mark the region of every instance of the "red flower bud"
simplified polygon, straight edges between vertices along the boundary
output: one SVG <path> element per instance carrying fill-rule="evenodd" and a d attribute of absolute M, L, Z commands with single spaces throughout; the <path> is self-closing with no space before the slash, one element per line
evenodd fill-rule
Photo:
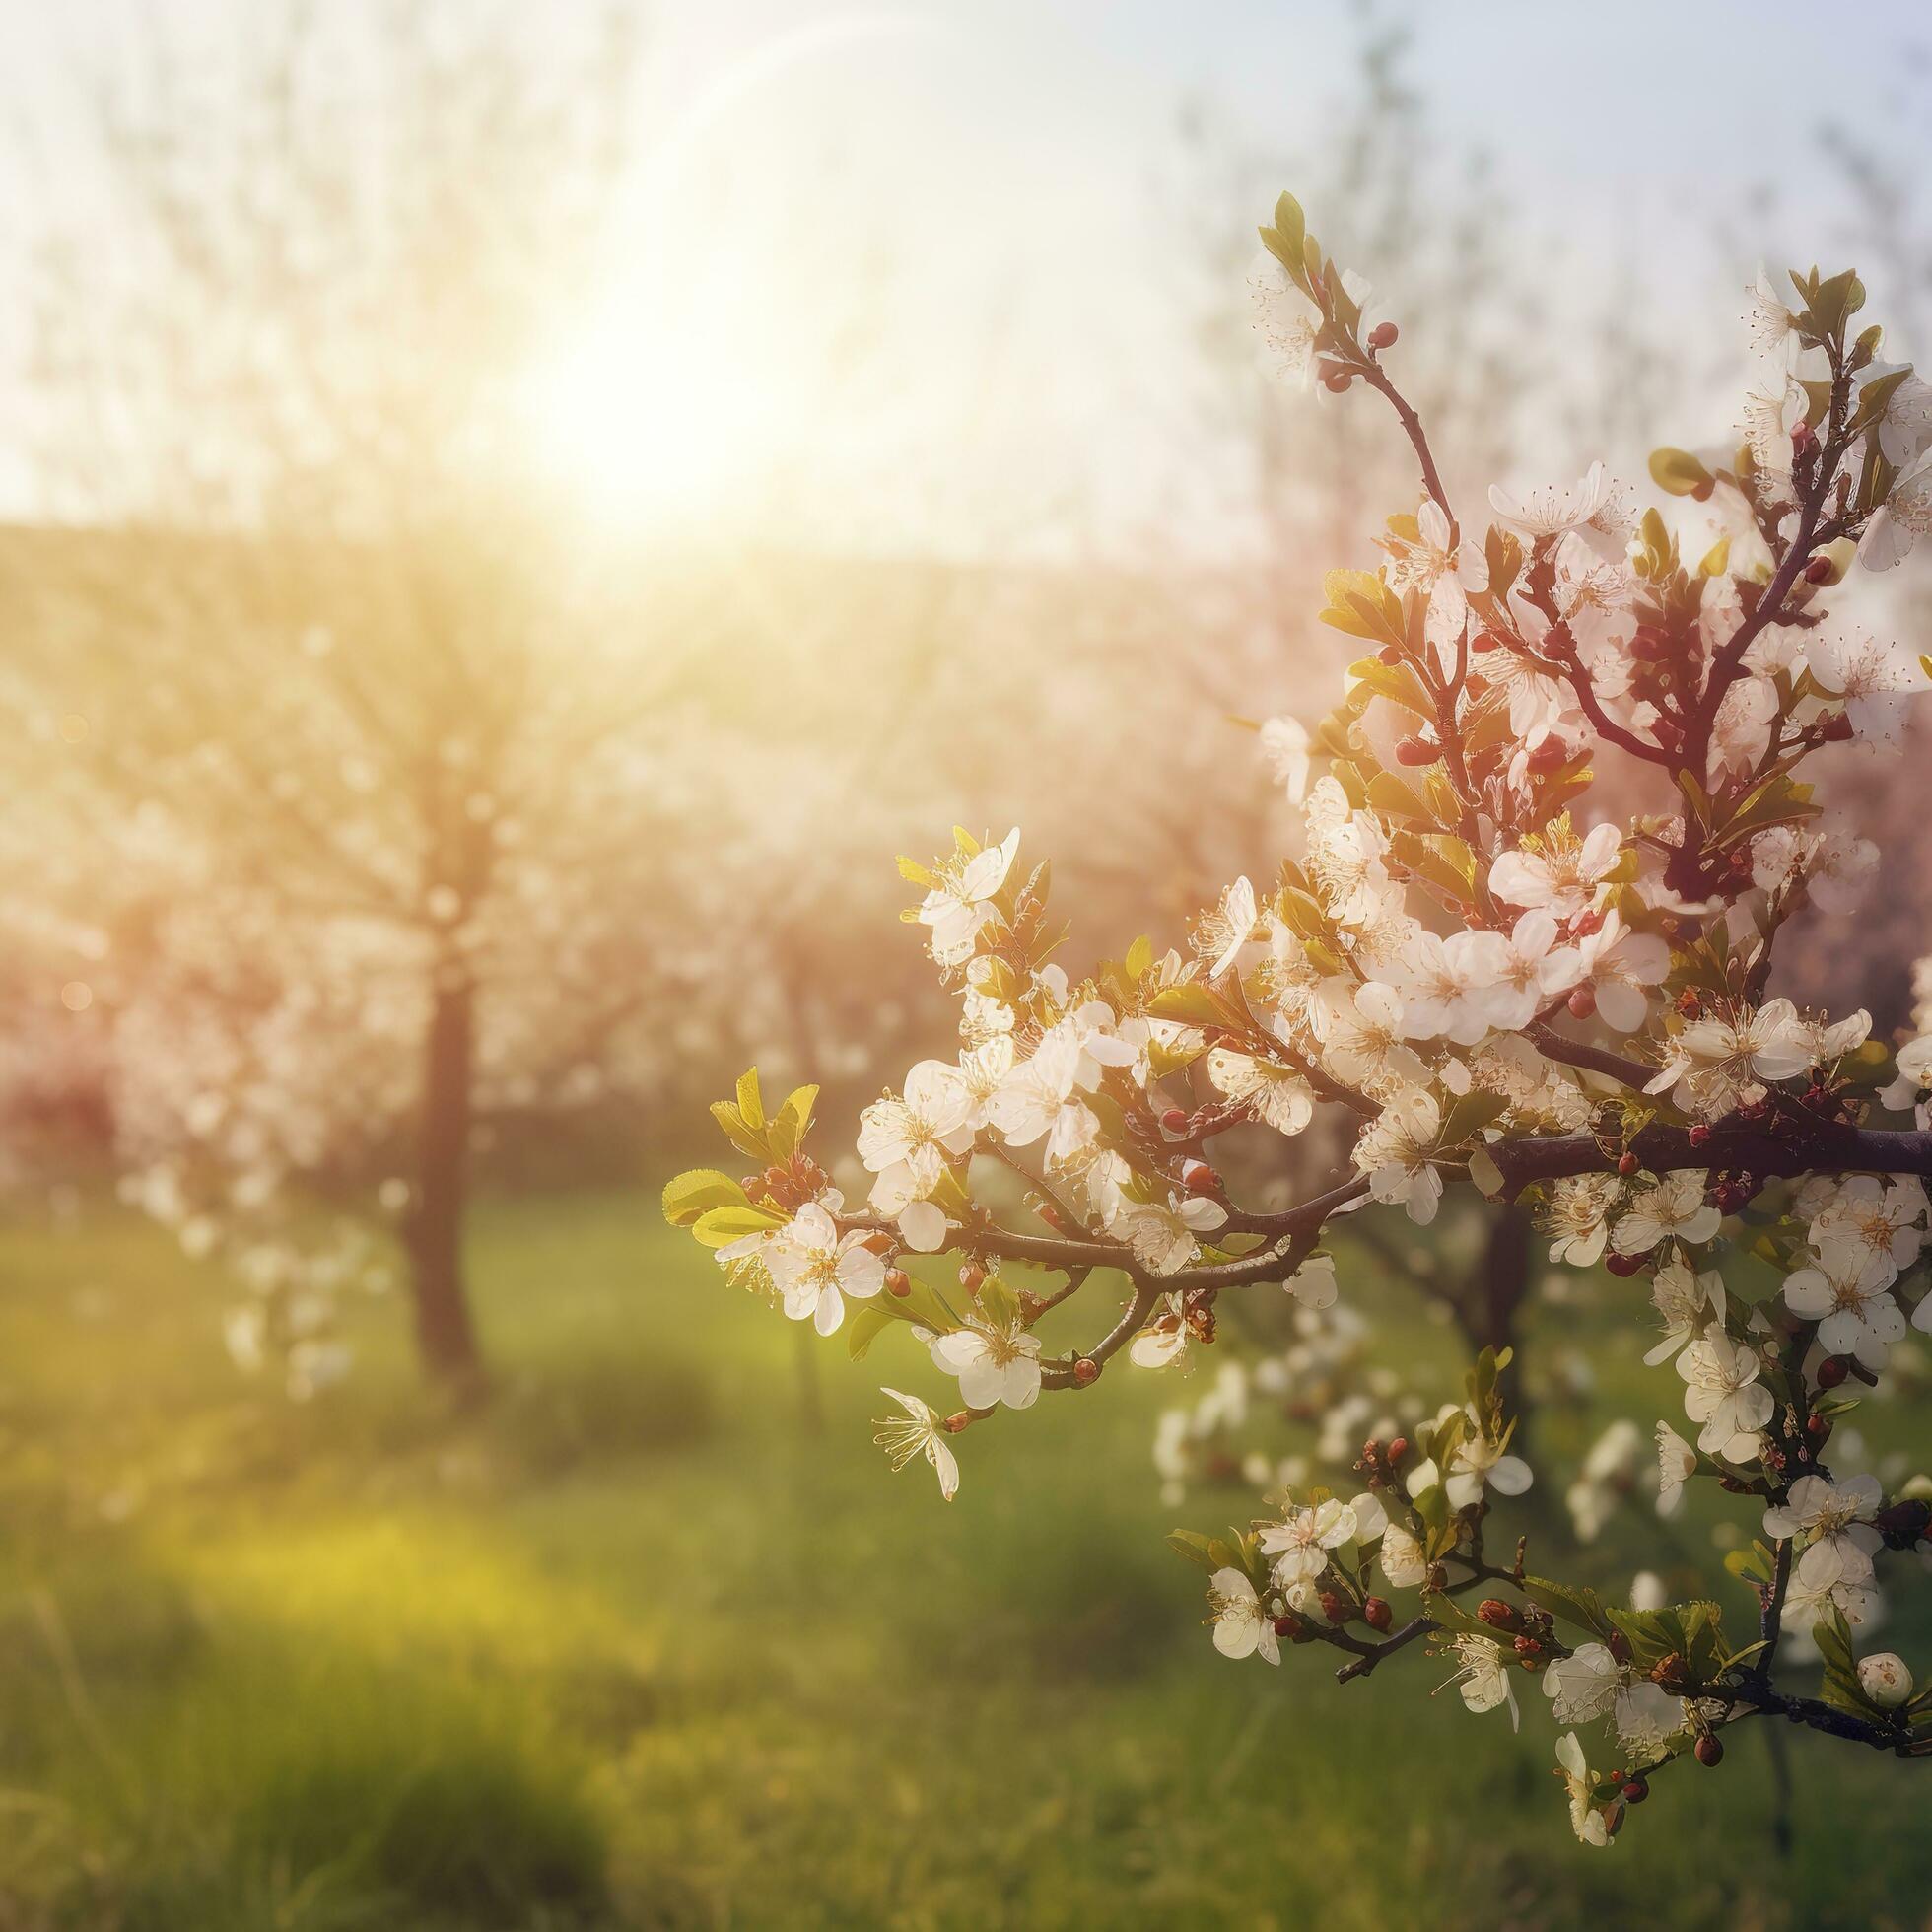
<path fill-rule="evenodd" d="M 1396 753 L 1399 762 L 1405 766 L 1415 767 L 1426 766 L 1437 761 L 1441 755 L 1440 749 L 1431 739 L 1419 734 L 1407 736 L 1397 744 Z"/>
<path fill-rule="evenodd" d="M 1825 720 L 1821 728 L 1821 735 L 1826 741 L 1840 742 L 1849 741 L 1854 735 L 1853 726 L 1847 715 L 1839 712 Z"/>
<path fill-rule="evenodd" d="M 1626 1804 L 1633 1805 L 1643 1802 L 1649 1794 L 1649 1788 L 1646 1780 L 1641 1775 L 1631 1777 L 1622 1786 L 1622 1796 Z"/>
<path fill-rule="evenodd" d="M 1392 1609 L 1387 1601 L 1374 1595 L 1365 1600 L 1362 1611 L 1363 1619 L 1370 1627 L 1380 1632 L 1388 1631 L 1392 1622 Z"/>
<path fill-rule="evenodd" d="M 1331 364 L 1321 378 L 1325 385 L 1331 391 L 1337 393 L 1345 392 L 1350 385 L 1352 379 L 1348 372 Z"/>
<path fill-rule="evenodd" d="M 1694 1749 L 1696 1758 L 1700 1764 L 1708 1768 L 1714 1768 L 1722 1760 L 1725 1751 L 1720 1740 L 1714 1735 L 1704 1734 L 1697 1739 Z"/>
<path fill-rule="evenodd" d="M 1386 1450 L 1386 1461 L 1389 1467 L 1394 1468 L 1408 1453 L 1409 1445 L 1405 1436 L 1397 1436 L 1390 1441 Z"/>
<path fill-rule="evenodd" d="M 1519 1629 L 1522 1621 L 1519 1612 L 1512 1606 L 1502 1600 L 1484 1599 L 1478 1606 L 1477 1614 L 1479 1621 L 1493 1627 L 1505 1630 Z"/>
<path fill-rule="evenodd" d="M 1395 323 L 1386 320 L 1376 324 L 1371 330 L 1367 339 L 1369 348 L 1379 351 L 1393 346 L 1399 338 L 1399 329 Z"/>
<path fill-rule="evenodd" d="M 1072 1368 L 1072 1378 L 1076 1386 L 1084 1388 L 1092 1385 L 1098 1378 L 1101 1372 L 1101 1364 L 1087 1356 L 1081 1356 L 1074 1361 Z"/>
<path fill-rule="evenodd" d="M 1696 1123 L 1690 1127 L 1687 1138 L 1690 1145 L 1694 1148 L 1701 1148 L 1709 1142 L 1713 1132 L 1708 1124 Z"/>
<path fill-rule="evenodd" d="M 1219 1196 L 1223 1189 L 1223 1182 L 1216 1170 L 1205 1162 L 1190 1159 L 1184 1164 L 1182 1172 L 1183 1186 L 1192 1194 L 1209 1197 Z"/>
<path fill-rule="evenodd" d="M 1833 566 L 1827 556 L 1815 556 L 1807 564 L 1803 574 L 1806 581 L 1813 585 L 1823 585 L 1828 582 L 1832 575 Z"/>
<path fill-rule="evenodd" d="M 1594 987 L 1586 984 L 1577 987 L 1569 994 L 1566 1003 L 1567 1010 L 1572 1017 L 1580 1021 L 1589 1020 L 1597 1011 L 1597 997 Z"/>
<path fill-rule="evenodd" d="M 1319 1592 L 1319 1601 L 1323 1614 L 1332 1624 L 1345 1624 L 1353 1614 L 1352 1606 L 1337 1592 L 1331 1589 L 1325 1589 Z"/>
<path fill-rule="evenodd" d="M 1849 1363 L 1843 1356 L 1827 1356 L 1821 1361 L 1814 1372 L 1814 1379 L 1821 1388 L 1829 1389 L 1838 1387 L 1845 1381 L 1849 1372 Z"/>
<path fill-rule="evenodd" d="M 1618 1164 L 1618 1174 L 1628 1179 L 1639 1171 L 1640 1165 L 1638 1158 L 1633 1152 L 1627 1150 L 1620 1156 Z"/>
<path fill-rule="evenodd" d="M 1178 1136 L 1186 1132 L 1190 1118 L 1186 1110 L 1179 1107 L 1169 1107 L 1160 1114 L 1160 1125 L 1167 1132 Z"/>
<path fill-rule="evenodd" d="M 977 1295 L 988 1276 L 985 1268 L 977 1262 L 969 1261 L 961 1266 L 958 1276 L 960 1286 L 969 1296 Z"/>
<path fill-rule="evenodd" d="M 1632 1649 L 1628 1638 L 1622 1630 L 1615 1630 L 1609 1638 L 1607 1646 L 1615 1660 L 1621 1664 L 1628 1664 L 1632 1656 Z"/>
<path fill-rule="evenodd" d="M 1613 1252 L 1606 1257 L 1605 1265 L 1614 1276 L 1626 1278 L 1639 1273 L 1645 1265 L 1643 1257 Z"/>
<path fill-rule="evenodd" d="M 1278 1638 L 1291 1641 L 1296 1640 L 1302 1632 L 1302 1621 L 1290 1611 L 1274 1620 L 1274 1630 Z"/>
<path fill-rule="evenodd" d="M 896 1297 L 904 1297 L 910 1294 L 912 1285 L 910 1276 L 904 1270 L 897 1268 L 887 1269 L 884 1277 L 884 1284 L 888 1292 Z"/>

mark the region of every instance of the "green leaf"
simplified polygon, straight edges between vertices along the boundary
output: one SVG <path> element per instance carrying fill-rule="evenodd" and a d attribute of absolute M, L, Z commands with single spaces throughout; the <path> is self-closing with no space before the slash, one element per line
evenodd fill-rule
<path fill-rule="evenodd" d="M 846 1325 L 848 1352 L 852 1360 L 862 1360 L 879 1335 L 892 1325 L 895 1318 L 894 1310 L 885 1304 L 892 1298 L 884 1294 L 859 1308 Z"/>
<path fill-rule="evenodd" d="M 1444 1115 L 1438 1144 L 1446 1148 L 1461 1145 L 1507 1111 L 1508 1103 L 1504 1096 L 1485 1089 L 1475 1089 L 1453 1100 Z"/>
<path fill-rule="evenodd" d="M 808 1130 L 819 1087 L 815 1084 L 798 1087 L 790 1094 L 771 1125 L 768 1140 L 774 1157 L 778 1161 L 788 1160 L 801 1144 Z"/>
<path fill-rule="evenodd" d="M 1125 962 L 1126 973 L 1131 982 L 1137 983 L 1146 976 L 1152 965 L 1153 953 L 1150 939 L 1144 934 L 1137 937 L 1128 950 Z"/>
<path fill-rule="evenodd" d="M 1665 447 L 1652 451 L 1649 460 L 1650 474 L 1659 487 L 1676 496 L 1708 495 L 1714 486 L 1714 479 L 1704 464 L 1694 454 L 1676 448 Z"/>
<path fill-rule="evenodd" d="M 746 1206 L 722 1206 L 706 1210 L 693 1225 L 694 1236 L 702 1245 L 712 1248 L 724 1247 L 748 1235 L 770 1231 L 786 1225 L 785 1217 Z"/>
<path fill-rule="evenodd" d="M 757 1070 L 754 1066 L 739 1077 L 736 1088 L 736 1098 L 738 1111 L 746 1127 L 755 1132 L 766 1125 Z"/>
<path fill-rule="evenodd" d="M 741 1151 L 762 1164 L 768 1161 L 769 1157 L 766 1138 L 762 1132 L 754 1132 L 748 1129 L 738 1109 L 728 1102 L 712 1103 L 711 1113 L 731 1143 Z"/>
<path fill-rule="evenodd" d="M 1209 1574 L 1223 1566 L 1214 1559 L 1214 1545 L 1210 1539 L 1197 1532 L 1177 1530 L 1167 1535 L 1166 1542 L 1178 1553 Z"/>
<path fill-rule="evenodd" d="M 1822 1693 L 1824 1700 L 1837 1708 L 1869 1716 L 1875 1708 L 1865 1695 L 1858 1680 L 1848 1627 L 1840 1611 L 1834 1607 L 1814 1625 L 1812 1635 L 1824 1661 L 1825 1677 Z"/>
<path fill-rule="evenodd" d="M 1616 1627 L 1594 1590 L 1559 1583 L 1550 1579 L 1526 1575 L 1521 1586 L 1524 1595 L 1553 1616 L 1606 1641 L 1616 1633 Z"/>
<path fill-rule="evenodd" d="M 748 1205 L 743 1188 L 727 1175 L 716 1169 L 692 1169 L 679 1174 L 666 1184 L 662 1193 L 662 1208 L 666 1219 L 672 1226 L 691 1226 L 708 1210 L 716 1208 Z"/>

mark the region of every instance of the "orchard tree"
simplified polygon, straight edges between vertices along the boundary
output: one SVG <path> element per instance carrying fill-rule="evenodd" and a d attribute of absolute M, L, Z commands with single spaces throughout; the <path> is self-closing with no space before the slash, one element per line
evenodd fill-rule
<path fill-rule="evenodd" d="M 534 50 L 480 17 L 383 3 L 368 32 L 297 4 L 251 17 L 218 99 L 203 99 L 161 49 L 101 95 L 98 154 L 112 245 L 82 231 L 48 246 L 39 297 L 36 379 L 47 502 L 76 528 L 9 541 L 15 669 L 47 714 L 77 721 L 45 749 L 77 810 L 66 832 L 68 908 L 112 940 L 93 988 L 116 1011 L 121 1121 L 140 1198 L 252 1270 L 264 1302 L 311 1340 L 328 1311 L 298 1258 L 308 1212 L 285 1183 L 301 1173 L 388 1185 L 408 1261 L 421 1357 L 434 1376 L 467 1385 L 481 1368 L 463 1276 L 462 1229 L 480 1105 L 524 1104 L 599 1063 L 602 1038 L 636 1011 L 638 909 L 676 892 L 675 848 L 651 756 L 699 635 L 673 597 L 651 603 L 579 544 L 528 460 L 527 378 L 591 285 L 620 165 L 632 67 L 624 23 Z"/>
<path fill-rule="evenodd" d="M 1932 1328 L 1924 1277 L 1932 1150 L 1932 1034 L 1889 1051 L 1865 1014 L 1802 1010 L 1771 986 L 1776 939 L 1809 905 L 1841 916 L 1880 869 L 1875 846 L 1828 817 L 1802 770 L 1824 745 L 1892 746 L 1932 663 L 1859 626 L 1853 568 L 1890 569 L 1932 524 L 1932 388 L 1883 354 L 1855 273 L 1800 272 L 1753 291 L 1758 370 L 1734 451 L 1658 450 L 1651 478 L 1675 506 L 1632 515 L 1597 464 L 1575 485 L 1520 496 L 1492 488 L 1484 521 L 1464 521 L 1400 380 L 1397 322 L 1368 314 L 1283 195 L 1253 277 L 1267 352 L 1290 381 L 1389 406 L 1421 473 L 1418 499 L 1388 516 L 1377 569 L 1331 572 L 1322 620 L 1364 646 L 1339 709 L 1276 751 L 1305 811 L 1305 850 L 1261 887 L 1237 878 L 1174 950 L 1145 940 L 1078 974 L 1062 963 L 1046 866 L 963 831 L 932 865 L 901 861 L 933 960 L 961 1002 L 958 1057 L 921 1061 L 860 1119 L 867 1198 L 850 1203 L 806 1147 L 814 1090 L 769 1102 L 753 1072 L 713 1112 L 750 1171 L 681 1174 L 663 1203 L 735 1279 L 862 1356 L 884 1332 L 906 1328 L 958 1389 L 956 1405 L 891 1389 L 879 1438 L 896 1466 L 923 1459 L 953 1496 L 960 1437 L 1055 1396 L 1090 1393 L 1113 1364 L 1172 1376 L 1215 1347 L 1225 1309 L 1283 1292 L 1303 1319 L 1335 1321 L 1342 1281 L 1325 1240 L 1345 1215 L 1403 1213 L 1427 1226 L 1451 1191 L 1536 1209 L 1557 1261 L 1626 1282 L 1629 1343 L 1674 1394 L 1657 1433 L 1659 1510 L 1707 1484 L 1742 1534 L 1710 1593 L 1672 1603 L 1648 1585 L 1629 1608 L 1553 1574 L 1507 1519 L 1534 1473 L 1516 1449 L 1506 1351 L 1483 1350 L 1456 1399 L 1363 1442 L 1327 1441 L 1334 1472 L 1296 1471 L 1250 1525 L 1170 1540 L 1206 1572 L 1215 1649 L 1276 1665 L 1283 1645 L 1337 1650 L 1344 1682 L 1383 1673 L 1425 1647 L 1444 1653 L 1471 1711 L 1548 1705 L 1572 1828 L 1601 1846 L 1678 1758 L 1715 1767 L 1731 1727 L 1764 1717 L 1905 1758 L 1932 1755 L 1932 1686 L 1858 1635 L 1932 1522 L 1932 1479 L 1891 1492 L 1850 1466 L 1841 1420 L 1910 1328 Z M 1278 1212 L 1232 1199 L 1210 1142 L 1299 1136 L 1326 1110 L 1350 1121 L 1347 1173 Z M 1631 764 L 1656 803 L 1616 821 L 1590 816 L 1597 761 Z M 1808 1640 L 1825 1666 L 1821 1693 L 1792 1686 L 1793 1651 Z"/>

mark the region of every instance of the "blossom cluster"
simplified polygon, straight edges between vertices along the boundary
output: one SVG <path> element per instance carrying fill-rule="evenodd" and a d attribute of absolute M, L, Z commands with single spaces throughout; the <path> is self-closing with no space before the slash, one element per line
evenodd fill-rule
<path fill-rule="evenodd" d="M 1932 1033 L 1890 1048 L 1868 1014 L 1807 1011 L 1769 990 L 1775 938 L 1808 906 L 1842 915 L 1876 877 L 1877 846 L 1828 815 L 1800 768 L 1827 745 L 1894 752 L 1932 665 L 1857 622 L 1854 572 L 1895 566 L 1932 520 L 1932 386 L 1881 354 L 1855 275 L 1796 275 L 1752 297 L 1758 367 L 1735 450 L 1658 450 L 1649 468 L 1666 504 L 1638 511 L 1597 464 L 1571 487 L 1489 495 L 1487 525 L 1461 522 L 1386 358 L 1399 339 L 1282 199 L 1251 278 L 1264 353 L 1289 379 L 1385 397 L 1415 449 L 1422 494 L 1386 519 L 1377 568 L 1331 571 L 1320 620 L 1362 645 L 1338 709 L 1314 724 L 1279 717 L 1261 726 L 1261 750 L 1302 819 L 1300 848 L 1266 881 L 1237 877 L 1167 951 L 1145 939 L 1077 978 L 1061 962 L 1047 867 L 1021 862 L 1018 831 L 900 867 L 920 898 L 906 913 L 960 1004 L 957 1047 L 916 1065 L 860 1119 L 861 1203 L 803 1151 L 814 1088 L 768 1114 L 755 1074 L 715 1115 L 756 1171 L 680 1175 L 664 1204 L 734 1275 L 860 1355 L 900 1323 L 959 1391 L 951 1415 L 900 1391 L 879 1438 L 898 1464 L 923 1456 L 954 1494 L 958 1434 L 1051 1391 L 1090 1388 L 1117 1353 L 1144 1372 L 1181 1373 L 1216 1341 L 1220 1297 L 1270 1287 L 1318 1336 L 1342 1287 L 1324 1233 L 1341 1216 L 1397 1209 L 1426 1228 L 1452 1187 L 1536 1208 L 1554 1263 L 1643 1284 L 1663 1335 L 1643 1359 L 1676 1367 L 1674 1417 L 1656 1425 L 1660 1507 L 1695 1479 L 1754 1502 L 1753 1542 L 1728 1566 L 1754 1596 L 1755 1640 L 1737 1642 L 1715 1601 L 1609 1603 L 1487 1544 L 1492 1514 L 1533 1483 L 1502 1387 L 1508 1350 L 1484 1349 L 1459 1400 L 1435 1406 L 1386 1388 L 1346 1483 L 1285 1466 L 1264 1473 L 1271 1512 L 1223 1538 L 1176 1532 L 1175 1548 L 1206 1569 L 1214 1647 L 1276 1664 L 1284 1643 L 1341 1650 L 1349 1679 L 1422 1638 L 1447 1655 L 1471 1710 L 1515 1709 L 1518 1678 L 1534 1677 L 1558 1725 L 1608 1724 L 1616 1758 L 1594 1772 L 1573 1727 L 1558 1752 L 1577 1835 L 1606 1844 L 1654 1771 L 1682 1755 L 1716 1763 L 1727 1724 L 1776 1713 L 1890 1750 L 1932 1749 L 1932 1700 L 1896 1657 L 1853 1654 L 1884 1550 L 1911 1551 L 1932 1521 L 1932 1481 L 1885 1490 L 1830 1464 L 1832 1432 L 1910 1327 L 1926 1328 Z M 1294 1140 L 1319 1118 L 1348 1122 L 1346 1178 L 1281 1212 L 1244 1208 L 1207 1154 L 1218 1136 Z M 1585 1540 L 1641 1440 L 1628 1423 L 1601 1440 L 1569 1492 Z M 1126 1303 L 1100 1340 L 1049 1353 L 1050 1315 L 1118 1282 Z M 1827 1667 L 1823 1700 L 1793 1699 L 1771 1678 L 1785 1634 L 1810 1635 Z M 1599 761 L 1630 765 L 1648 808 L 1611 818 L 1590 810 Z M 1210 1429 L 1245 1401 L 1246 1384 L 1218 1377 Z M 956 1255 L 956 1289 L 929 1262 Z"/>

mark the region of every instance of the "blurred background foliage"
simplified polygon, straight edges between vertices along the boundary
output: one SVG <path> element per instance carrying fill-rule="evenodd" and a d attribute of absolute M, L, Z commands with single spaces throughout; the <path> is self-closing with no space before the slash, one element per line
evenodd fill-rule
<path fill-rule="evenodd" d="M 1043 150 L 1042 195 L 1104 197 L 1108 255 L 1068 223 L 1066 266 L 990 249 L 1010 209 L 942 201 L 914 228 L 876 218 L 892 186 L 836 125 L 844 89 L 874 87 L 886 125 L 905 70 L 867 57 L 905 32 L 968 77 L 1001 61 L 1013 19 L 732 17 L 718 50 L 618 11 L 212 5 L 76 19 L 77 62 L 21 70 L 42 89 L 9 281 L 0 848 L 0 1541 L 10 1718 L 0 1730 L 0 1923 L 93 1926 L 1275 1923 L 1382 1921 L 1561 1925 L 1602 1908 L 1689 1924 L 1915 1923 L 1927 1892 L 1904 1794 L 1864 1766 L 1801 1773 L 1796 1859 L 1772 1864 L 1751 1835 L 1767 1762 L 1670 1796 L 1587 1882 L 1529 1749 L 1452 1706 L 1422 1726 L 1317 1680 L 1229 1669 L 1206 1649 L 1147 1453 L 1161 1392 L 1142 1385 L 987 1447 L 952 1512 L 886 1477 L 864 1442 L 865 1379 L 831 1372 L 653 1225 L 656 1184 L 710 1146 L 701 1106 L 755 1060 L 773 1087 L 819 1077 L 826 1138 L 951 1027 L 890 860 L 1018 822 L 1075 923 L 1074 959 L 1170 938 L 1233 872 L 1269 873 L 1292 829 L 1236 719 L 1325 710 L 1343 649 L 1313 622 L 1321 578 L 1414 499 L 1400 444 L 1361 412 L 1279 396 L 1255 368 L 1241 284 L 1256 218 L 1288 183 L 1402 320 L 1404 373 L 1466 500 L 1490 480 L 1726 434 L 1743 353 L 1683 323 L 1677 258 L 1579 240 L 1532 168 L 1498 163 L 1397 9 L 1308 9 L 1311 48 L 1257 114 L 1238 53 L 1259 16 L 1209 10 L 1196 45 L 1120 12 L 1143 91 L 1137 179 L 1084 185 L 1077 119 Z M 1798 202 L 1804 254 L 1856 260 L 1908 356 L 1932 308 L 1923 75 L 1903 10 L 1884 87 L 1826 90 L 1690 221 L 1720 318 Z M 1854 931 L 1812 919 L 1787 990 L 1901 1020 L 1932 891 L 1919 742 L 1893 766 L 1846 763 L 1833 783 L 1885 845 L 1888 887 Z M 1525 1267 L 1504 1315 L 1527 1362 L 1552 1535 L 1565 1465 L 1655 1396 L 1582 1373 L 1594 1303 L 1548 1313 Z M 1443 1382 L 1489 1319 L 1470 1258 L 1383 1244 L 1353 1253 L 1347 1279 Z M 966 99 L 994 157 L 1033 105 L 1025 73 Z M 815 131 L 776 180 L 731 163 L 787 112 Z M 1637 1523 L 1605 1532 L 1601 1573 L 1623 1589 L 1645 1544 Z M 1026 346 L 1033 286 L 1062 289 L 1049 363 Z M 952 436 L 923 392 L 964 397 Z M 1157 298 L 1164 334 L 1121 321 Z"/>

